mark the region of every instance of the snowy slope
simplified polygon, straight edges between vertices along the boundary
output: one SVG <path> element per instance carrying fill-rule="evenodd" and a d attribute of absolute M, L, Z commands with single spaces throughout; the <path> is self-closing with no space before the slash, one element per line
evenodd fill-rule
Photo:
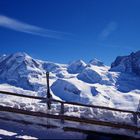
<path fill-rule="evenodd" d="M 118 68 L 119 67 L 117 62 L 114 62 L 111 67 L 106 66 L 100 61 L 96 59 L 93 59 L 86 64 L 84 61 L 80 60 L 75 61 L 69 64 L 60 64 L 47 61 L 43 61 L 35 59 L 25 53 L 17 53 L 9 55 L 0 55 L 0 90 L 6 90 L 13 91 L 19 93 L 32 94 L 42 96 L 46 96 L 46 81 L 45 72 L 48 71 L 50 72 L 50 83 L 51 91 L 53 98 L 68 101 L 80 102 L 88 104 L 101 105 L 125 109 L 136 110 L 138 103 L 140 99 L 140 85 L 139 87 L 140 80 L 140 76 L 135 74 L 134 72 L 129 73 L 125 71 L 119 71 Z M 123 65 L 124 59 L 123 61 L 119 61 L 119 65 Z M 136 53 L 136 56 L 139 57 L 138 53 Z M 117 67 L 117 69 L 114 68 Z"/>

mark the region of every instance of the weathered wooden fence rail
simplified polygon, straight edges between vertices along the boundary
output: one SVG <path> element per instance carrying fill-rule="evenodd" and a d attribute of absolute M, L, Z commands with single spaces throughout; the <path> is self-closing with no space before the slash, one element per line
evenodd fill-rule
<path fill-rule="evenodd" d="M 52 102 L 55 102 L 63 104 L 73 105 L 78 106 L 88 107 L 102 109 L 113 111 L 122 112 L 126 113 L 130 113 L 140 115 L 140 112 L 131 111 L 119 109 L 113 108 L 102 106 L 91 105 L 79 103 L 73 102 L 68 102 L 52 99 L 48 99 Z M 15 96 L 28 98 L 33 99 L 43 100 L 46 101 L 46 98 L 44 97 L 33 96 L 21 94 L 15 93 L 4 91 L 0 91 L 0 94 L 10 95 Z"/>
<path fill-rule="evenodd" d="M 54 119 L 58 119 L 62 120 L 62 122 L 66 120 L 67 121 L 79 122 L 90 124 L 98 125 L 102 126 L 106 126 L 110 127 L 126 129 L 131 130 L 136 132 L 140 131 L 140 127 L 138 126 L 137 125 L 138 116 L 140 116 L 140 112 L 130 111 L 126 110 L 118 109 L 107 107 L 102 106 L 88 105 L 83 104 L 79 103 L 71 102 L 66 102 L 58 100 L 52 99 L 48 99 L 44 97 L 33 96 L 25 95 L 14 93 L 9 92 L 5 91 L 0 91 L 0 94 L 2 94 L 14 96 L 26 98 L 35 99 L 40 100 L 53 102 L 60 103 L 61 105 L 61 107 L 60 114 L 58 115 L 51 114 L 39 112 L 29 111 L 21 109 L 13 108 L 12 107 L 0 106 L 0 111 L 16 113 L 21 114 L 34 116 L 41 117 L 45 117 Z M 113 111 L 119 112 L 128 113 L 132 114 L 134 118 L 134 121 L 135 125 L 123 124 L 115 122 L 111 122 L 98 120 L 92 119 L 82 118 L 71 116 L 64 115 L 64 109 L 66 104 L 70 105 L 86 107 L 91 108 L 103 109 Z"/>
<path fill-rule="evenodd" d="M 139 127 L 125 124 L 115 123 L 103 121 L 100 121 L 92 119 L 81 118 L 72 116 L 62 115 L 57 115 L 49 114 L 41 112 L 28 111 L 26 110 L 20 109 L 9 107 L 1 106 L 0 104 L 0 111 L 3 111 L 8 112 L 21 114 L 26 115 L 41 117 L 44 117 L 53 119 L 62 120 L 62 119 L 68 121 L 78 122 L 81 123 L 92 124 L 106 126 L 125 129 L 136 131 L 140 131 L 140 128 Z"/>

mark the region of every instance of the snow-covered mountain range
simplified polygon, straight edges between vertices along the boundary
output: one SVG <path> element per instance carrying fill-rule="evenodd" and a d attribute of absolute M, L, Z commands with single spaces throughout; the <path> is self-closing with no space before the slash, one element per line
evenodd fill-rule
<path fill-rule="evenodd" d="M 107 106 L 126 109 L 136 110 L 138 103 L 140 99 L 140 51 L 126 56 L 121 56 L 117 57 L 115 61 L 111 65 L 111 67 L 105 65 L 100 61 L 96 59 L 92 59 L 87 63 L 82 60 L 77 60 L 69 64 L 60 64 L 47 61 L 43 61 L 35 59 L 25 53 L 20 52 L 9 55 L 0 55 L 0 90 L 8 90 L 14 92 L 21 93 L 36 94 L 40 96 L 46 96 L 46 74 L 45 76 L 46 71 L 50 72 L 50 81 L 51 91 L 53 98 L 67 101 L 80 102 L 90 104 Z"/>

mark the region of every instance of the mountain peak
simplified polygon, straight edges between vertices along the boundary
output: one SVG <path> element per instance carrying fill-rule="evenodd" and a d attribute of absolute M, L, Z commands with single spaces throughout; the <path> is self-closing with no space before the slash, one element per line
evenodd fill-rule
<path fill-rule="evenodd" d="M 82 60 L 77 60 L 75 61 L 74 61 L 71 63 L 70 64 L 68 67 L 68 71 L 69 73 L 73 73 L 73 74 L 81 72 L 86 66 L 86 63 Z"/>
<path fill-rule="evenodd" d="M 23 52 L 15 52 L 17 53 L 13 53 L 12 56 L 16 58 L 19 57 L 24 57 L 25 58 L 26 57 L 31 58 L 27 53 Z"/>
<path fill-rule="evenodd" d="M 90 59 L 89 64 L 99 66 L 104 66 L 103 62 L 95 58 L 91 60 Z"/>

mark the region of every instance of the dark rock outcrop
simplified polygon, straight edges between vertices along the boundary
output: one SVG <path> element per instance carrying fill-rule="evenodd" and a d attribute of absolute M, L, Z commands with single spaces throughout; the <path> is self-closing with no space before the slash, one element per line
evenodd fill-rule
<path fill-rule="evenodd" d="M 126 56 L 118 56 L 115 61 L 111 64 L 111 68 L 110 71 L 116 71 L 121 72 L 134 73 L 138 75 L 140 75 L 140 51 L 139 51 L 135 53 L 132 52 L 130 55 Z"/>

